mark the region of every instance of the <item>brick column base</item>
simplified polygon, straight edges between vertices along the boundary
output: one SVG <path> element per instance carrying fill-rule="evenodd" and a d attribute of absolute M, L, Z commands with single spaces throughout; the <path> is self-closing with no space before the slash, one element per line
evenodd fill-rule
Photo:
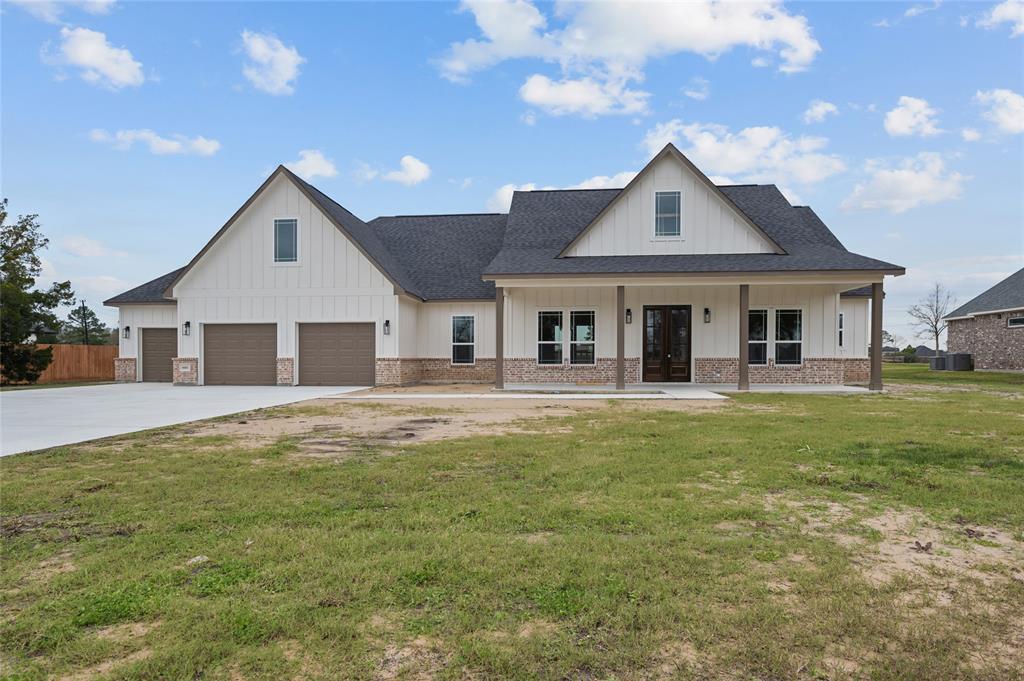
<path fill-rule="evenodd" d="M 114 380 L 117 382 L 135 382 L 137 379 L 137 362 L 136 358 L 130 357 L 119 357 L 114 359 Z"/>
<path fill-rule="evenodd" d="M 294 384 L 294 358 L 288 357 L 278 357 L 276 360 L 276 383 L 280 386 L 290 386 Z"/>
<path fill-rule="evenodd" d="M 176 357 L 172 359 L 172 372 L 174 385 L 198 385 L 198 358 L 190 357 Z"/>
<path fill-rule="evenodd" d="M 844 383 L 868 383 L 870 379 L 870 360 L 867 358 L 844 358 L 843 363 Z"/>

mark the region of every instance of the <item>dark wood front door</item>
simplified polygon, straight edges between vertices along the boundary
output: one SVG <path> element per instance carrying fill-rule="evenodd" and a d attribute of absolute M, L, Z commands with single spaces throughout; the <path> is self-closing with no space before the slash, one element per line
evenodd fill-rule
<path fill-rule="evenodd" d="M 691 381 L 690 370 L 691 344 L 691 306 L 644 306 L 644 335 L 643 380 L 647 382 L 687 382 Z"/>

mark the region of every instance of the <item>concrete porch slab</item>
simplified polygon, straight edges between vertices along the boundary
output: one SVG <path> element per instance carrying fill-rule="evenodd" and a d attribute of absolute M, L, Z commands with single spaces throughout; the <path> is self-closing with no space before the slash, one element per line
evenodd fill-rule
<path fill-rule="evenodd" d="M 793 384 L 756 384 L 750 386 L 749 393 L 781 393 L 804 394 L 864 394 L 872 392 L 867 388 L 859 386 L 839 385 Z M 738 390 L 736 384 L 703 384 L 703 387 L 716 392 L 729 393 L 744 392 Z"/>

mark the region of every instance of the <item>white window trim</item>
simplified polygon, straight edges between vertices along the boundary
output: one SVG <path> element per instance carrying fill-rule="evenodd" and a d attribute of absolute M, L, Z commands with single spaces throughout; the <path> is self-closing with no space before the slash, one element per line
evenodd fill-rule
<path fill-rule="evenodd" d="M 451 366 L 472 366 L 476 364 L 477 351 L 476 346 L 476 341 L 477 317 L 475 313 L 468 313 L 466 314 L 454 314 L 450 315 L 449 333 L 450 341 L 450 347 L 449 358 Z M 462 318 L 467 317 L 473 319 L 473 339 L 472 343 L 458 342 L 454 341 L 454 320 L 458 317 Z M 458 345 L 469 345 L 473 347 L 473 362 L 454 362 L 454 347 Z"/>
<path fill-rule="evenodd" d="M 569 308 L 568 313 L 569 324 L 568 327 L 568 337 L 569 351 L 567 359 L 570 366 L 596 366 L 597 362 L 597 341 L 598 319 L 598 313 L 597 309 L 590 307 Z M 593 317 L 594 337 L 594 341 L 572 341 L 573 328 L 572 321 L 572 314 L 579 312 L 591 313 Z M 572 345 L 594 345 L 593 361 L 589 362 L 572 362 Z M 563 351 L 563 358 L 566 358 L 564 350 Z M 563 331 L 563 339 L 565 339 L 565 334 Z"/>
<path fill-rule="evenodd" d="M 749 340 L 749 321 L 748 324 L 748 348 L 751 343 L 765 344 L 765 363 L 753 363 L 749 361 L 749 350 L 748 353 L 748 366 L 766 367 L 769 366 L 769 359 L 774 359 L 774 350 L 772 347 L 773 334 L 772 323 L 773 316 L 770 309 L 766 307 L 748 307 L 748 317 L 750 312 L 765 312 L 765 340 L 761 341 L 753 341 Z"/>
<path fill-rule="evenodd" d="M 563 367 L 566 363 L 565 343 L 566 337 L 566 315 L 565 310 L 560 309 L 542 308 L 536 309 L 535 323 L 535 358 L 536 366 L 543 368 L 548 367 Z M 540 336 L 540 315 L 558 313 L 561 317 L 562 341 L 541 341 Z M 542 363 L 540 360 L 540 345 L 557 345 L 561 347 L 561 361 L 557 363 Z"/>
<path fill-rule="evenodd" d="M 651 241 L 684 241 L 684 234 L 682 218 L 683 210 L 683 192 L 680 190 L 656 190 L 653 195 L 652 213 L 651 236 Z M 679 221 L 679 234 L 676 236 L 659 236 L 657 233 L 657 220 L 658 216 L 657 205 L 657 200 L 658 194 L 668 194 L 674 193 L 679 195 L 679 211 L 678 215 Z"/>
<path fill-rule="evenodd" d="M 1016 316 L 1007 316 L 1007 328 L 1014 329 L 1024 329 L 1024 315 L 1020 315 Z M 1010 324 L 1014 320 L 1020 320 L 1020 324 Z"/>
<path fill-rule="evenodd" d="M 785 369 L 790 368 L 801 368 L 804 364 L 805 354 L 804 350 L 805 346 L 805 332 L 807 328 L 806 322 L 807 314 L 805 309 L 801 306 L 780 306 L 771 308 L 770 318 L 771 328 L 772 350 L 770 357 L 773 361 L 772 366 Z M 800 341 L 778 341 L 776 338 L 776 315 L 779 310 L 786 311 L 799 311 L 801 315 L 801 337 Z M 779 364 L 776 359 L 776 355 L 775 344 L 780 343 L 800 343 L 800 362 L 795 364 L 789 363 L 783 364 Z"/>
<path fill-rule="evenodd" d="M 301 262 L 300 221 L 298 217 L 286 216 L 275 216 L 272 220 L 271 245 L 270 253 L 271 257 L 271 265 L 278 267 L 293 267 L 300 266 Z M 277 233 L 276 228 L 276 222 L 287 220 L 295 220 L 296 248 L 296 260 L 292 261 L 278 261 L 276 258 L 276 237 Z"/>

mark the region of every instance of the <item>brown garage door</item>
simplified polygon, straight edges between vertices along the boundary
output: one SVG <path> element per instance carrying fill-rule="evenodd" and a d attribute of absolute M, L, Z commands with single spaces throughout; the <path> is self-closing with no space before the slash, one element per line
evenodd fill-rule
<path fill-rule="evenodd" d="M 142 380 L 148 382 L 172 382 L 172 359 L 177 353 L 177 328 L 142 328 L 141 333 L 142 355 L 141 359 L 142 367 Z"/>
<path fill-rule="evenodd" d="M 375 328 L 373 323 L 311 323 L 299 325 L 299 383 L 303 385 L 374 385 L 375 367 Z"/>
<path fill-rule="evenodd" d="M 203 361 L 204 383 L 208 385 L 274 385 L 276 381 L 277 334 L 275 324 L 228 324 L 210 325 L 203 325 Z"/>

